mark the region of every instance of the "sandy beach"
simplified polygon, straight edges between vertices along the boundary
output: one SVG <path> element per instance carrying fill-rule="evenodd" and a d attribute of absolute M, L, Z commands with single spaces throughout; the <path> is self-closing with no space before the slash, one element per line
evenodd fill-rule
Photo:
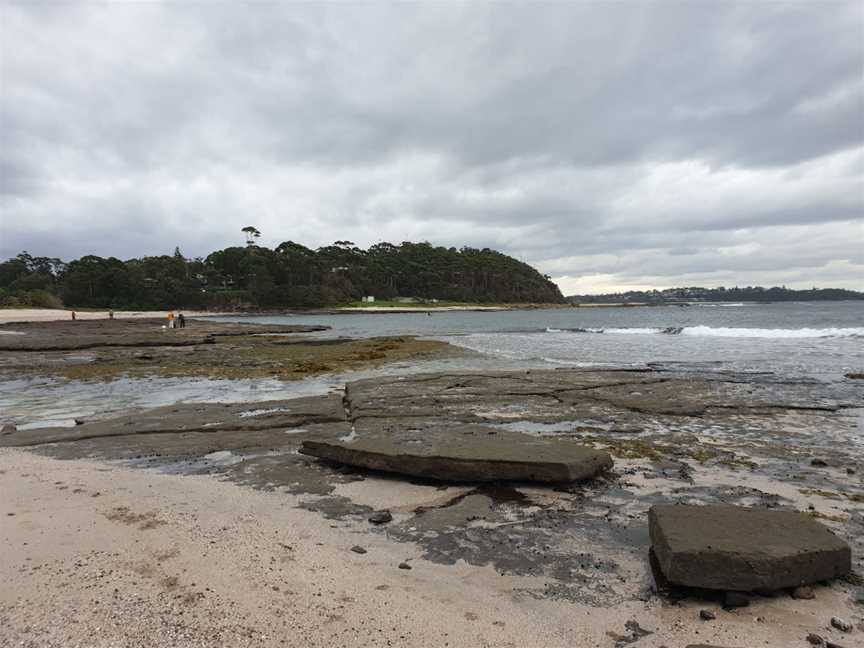
<path fill-rule="evenodd" d="M 684 648 L 702 644 L 727 648 L 804 646 L 811 632 L 847 648 L 864 636 L 862 562 L 864 467 L 855 452 L 861 399 L 860 383 L 850 377 L 827 383 L 797 381 L 766 373 L 616 369 L 554 368 L 511 371 L 480 368 L 477 356 L 457 354 L 448 342 L 407 337 L 316 337 L 326 326 L 197 321 L 185 329 L 165 332 L 157 320 L 138 317 L 113 321 L 39 321 L 0 325 L 0 361 L 1 401 L 14 424 L 0 431 L 0 510 L 0 646 L 56 647 L 245 646 L 422 646 L 543 648 Z M 794 598 L 790 587 L 748 593 L 746 607 L 724 608 L 722 592 L 673 592 L 659 582 L 649 563 L 648 509 L 656 503 L 731 505 L 804 512 L 852 546 L 852 573 L 813 585 L 812 598 Z M 395 445 L 396 459 L 427 444 L 446 446 L 448 437 L 483 453 L 546 441 L 554 448 L 576 443 L 614 457 L 614 467 L 577 483 L 448 481 L 426 475 L 388 474 L 307 455 L 309 442 L 359 446 L 374 439 Z M 340 370 L 367 372 L 317 391 L 290 393 L 287 384 Z M 831 627 L 833 617 L 849 620 L 851 634 Z M 369 519 L 386 510 L 390 519 L 379 525 Z M 160 391 L 167 400 L 132 397 Z"/>
<path fill-rule="evenodd" d="M 61 309 L 12 308 L 8 309 L 0 309 L 0 323 L 21 322 L 36 322 L 70 320 L 73 309 Z M 113 312 L 116 319 L 145 318 L 159 318 L 163 320 L 167 318 L 167 311 L 124 311 L 118 310 Z M 75 310 L 76 318 L 82 320 L 101 320 L 109 318 L 109 311 L 88 311 Z M 225 313 L 213 313 L 198 311 L 185 311 L 174 311 L 181 312 L 187 317 L 198 317 L 208 315 L 219 315 Z"/>
<path fill-rule="evenodd" d="M 555 647 L 624 646 L 635 621 L 645 632 L 637 646 L 677 648 L 695 642 L 728 646 L 777 648 L 801 645 L 806 632 L 823 626 L 846 605 L 839 594 L 822 587 L 813 601 L 767 598 L 744 610 L 727 612 L 714 624 L 698 620 L 698 603 L 628 602 L 608 609 L 513 594 L 530 580 L 460 563 L 442 566 L 419 558 L 417 548 L 369 532 L 369 523 L 335 521 L 296 507 L 297 499 L 284 492 L 262 492 L 200 476 L 173 476 L 84 461 L 59 461 L 5 448 L 0 453 L 2 541 L 0 613 L 4 646 L 321 646 L 472 646 Z M 413 496 L 420 502 L 435 491 L 418 489 Z M 365 486 L 370 498 L 383 491 L 375 483 Z M 365 555 L 350 551 L 355 544 L 365 548 Z M 411 570 L 397 567 L 405 560 Z"/>

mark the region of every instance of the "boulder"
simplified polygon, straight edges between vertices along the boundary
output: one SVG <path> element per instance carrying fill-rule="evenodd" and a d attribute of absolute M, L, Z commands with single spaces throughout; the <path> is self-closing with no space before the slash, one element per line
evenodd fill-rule
<path fill-rule="evenodd" d="M 789 588 L 843 576 L 851 571 L 851 551 L 849 545 L 811 517 L 802 513 L 721 505 L 700 506 L 678 505 L 653 505 L 649 512 L 649 528 L 653 551 L 662 575 L 673 585 L 706 589 L 737 591 Z"/>
<path fill-rule="evenodd" d="M 347 441 L 304 441 L 299 452 L 327 460 L 375 470 L 453 482 L 522 481 L 565 483 L 588 479 L 611 467 L 613 462 L 610 454 L 563 439 L 549 439 L 502 431 L 490 435 L 487 431 L 473 430 L 469 433 L 455 428 L 444 430 L 427 430 L 422 442 L 413 443 L 410 439 L 381 435 Z"/>

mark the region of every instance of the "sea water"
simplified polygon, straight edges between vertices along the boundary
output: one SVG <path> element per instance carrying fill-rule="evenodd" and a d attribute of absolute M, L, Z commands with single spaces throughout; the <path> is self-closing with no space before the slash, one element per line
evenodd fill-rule
<path fill-rule="evenodd" d="M 846 373 L 864 373 L 864 302 L 807 302 L 774 304 L 710 304 L 681 307 L 623 307 L 546 309 L 507 311 L 430 311 L 372 314 L 231 316 L 211 319 L 254 323 L 323 324 L 332 328 L 316 335 L 327 337 L 360 337 L 413 335 L 442 340 L 471 352 L 460 357 L 402 362 L 380 368 L 318 376 L 301 381 L 285 382 L 273 379 L 235 381 L 167 378 L 122 379 L 93 383 L 42 378 L 26 380 L 0 380 L 0 415 L 22 426 L 74 425 L 74 417 L 99 418 L 133 410 L 181 402 L 238 402 L 273 400 L 326 393 L 350 380 L 396 373 L 403 374 L 421 371 L 481 371 L 565 367 L 655 367 L 686 370 L 766 372 L 784 376 L 828 381 L 843 380 Z"/>

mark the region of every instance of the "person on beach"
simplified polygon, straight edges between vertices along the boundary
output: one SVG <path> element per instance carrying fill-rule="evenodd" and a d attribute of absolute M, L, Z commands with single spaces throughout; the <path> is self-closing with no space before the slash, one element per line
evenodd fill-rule
<path fill-rule="evenodd" d="M 114 319 L 114 312 L 113 310 L 109 310 L 109 319 L 112 320 Z"/>
<path fill-rule="evenodd" d="M 74 322 L 77 318 L 77 315 L 75 311 L 73 311 L 75 310 L 71 311 L 71 318 Z"/>
<path fill-rule="evenodd" d="M 174 329 L 175 327 L 175 318 L 173 310 L 169 310 L 167 314 L 168 326 L 169 329 Z"/>
<path fill-rule="evenodd" d="M 179 328 L 185 328 L 186 324 L 185 317 L 182 313 L 179 313 L 178 316 L 177 321 L 178 319 Z"/>

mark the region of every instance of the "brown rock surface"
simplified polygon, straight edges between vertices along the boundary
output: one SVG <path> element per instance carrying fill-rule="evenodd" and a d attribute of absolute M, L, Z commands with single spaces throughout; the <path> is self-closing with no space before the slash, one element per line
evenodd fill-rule
<path fill-rule="evenodd" d="M 788 511 L 775 511 L 723 505 L 696 506 L 674 505 L 653 505 L 648 513 L 652 547 L 663 575 L 674 585 L 699 588 L 739 591 L 787 588 L 843 576 L 851 570 L 851 551 L 847 544 L 814 519 L 804 514 Z"/>
<path fill-rule="evenodd" d="M 388 472 L 456 482 L 493 481 L 507 480 L 564 483 L 588 479 L 611 467 L 613 462 L 609 454 L 565 440 L 534 438 L 523 434 L 501 431 L 491 434 L 484 426 L 468 425 L 422 432 L 414 438 L 377 436 L 353 441 L 304 441 L 300 453 L 356 466 Z"/>

